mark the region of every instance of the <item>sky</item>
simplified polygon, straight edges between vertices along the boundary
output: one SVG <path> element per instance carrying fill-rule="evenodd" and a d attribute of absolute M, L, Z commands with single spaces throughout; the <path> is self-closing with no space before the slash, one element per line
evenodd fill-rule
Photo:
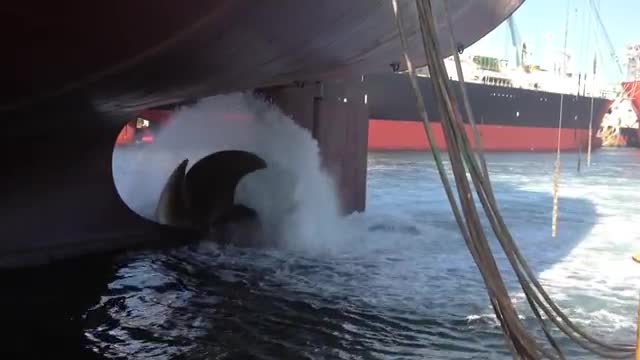
<path fill-rule="evenodd" d="M 526 0 L 514 14 L 515 23 L 522 41 L 526 42 L 532 54 L 529 61 L 543 65 L 548 64 L 554 57 L 549 55 L 564 48 L 565 31 L 567 27 L 567 49 L 573 53 L 576 69 L 582 72 L 592 73 L 594 53 L 597 53 L 597 73 L 599 78 L 611 83 L 620 81 L 626 76 L 625 57 L 625 46 L 632 43 L 640 43 L 640 6 L 640 0 Z M 511 40 L 509 29 L 506 21 L 492 32 L 468 49 L 503 57 L 507 54 L 513 59 L 515 51 L 514 47 L 507 47 Z M 611 55 L 611 51 L 603 31 L 591 10 L 590 1 L 599 6 L 600 17 L 617 55 L 623 72 L 621 73 Z M 569 26 L 565 27 L 568 9 L 570 9 Z"/>

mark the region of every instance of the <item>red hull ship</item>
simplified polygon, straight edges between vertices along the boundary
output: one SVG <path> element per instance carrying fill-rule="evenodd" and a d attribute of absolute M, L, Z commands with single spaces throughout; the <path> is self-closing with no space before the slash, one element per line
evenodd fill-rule
<path fill-rule="evenodd" d="M 640 116 L 640 80 L 635 80 L 633 81 L 629 81 L 623 82 L 623 87 L 626 94 L 629 98 L 636 113 Z"/>
<path fill-rule="evenodd" d="M 636 147 L 640 146 L 640 62 L 640 44 L 634 44 L 627 46 L 627 74 L 626 78 L 622 83 L 623 94 L 621 95 L 620 99 L 626 101 L 631 105 L 631 109 L 628 111 L 633 111 L 635 114 L 635 123 L 631 124 L 633 121 L 633 117 L 626 125 L 631 127 L 626 129 L 621 129 L 621 131 L 626 130 L 627 136 L 624 137 L 627 138 L 631 137 L 633 132 L 635 134 L 635 141 L 630 143 L 625 141 L 626 145 L 634 146 Z"/>
<path fill-rule="evenodd" d="M 596 136 L 602 119 L 613 101 L 603 96 L 587 94 L 587 88 L 578 89 L 577 79 L 568 72 L 564 75 L 544 70 L 537 66 L 520 64 L 516 69 L 507 69 L 504 60 L 482 56 L 471 56 L 462 64 L 465 75 L 467 93 L 482 142 L 483 149 L 490 151 L 555 151 L 559 146 L 561 150 L 587 150 L 591 133 L 591 148 L 599 148 L 602 140 Z M 425 150 L 430 149 L 420 117 L 415 108 L 415 102 L 406 75 L 395 74 L 395 79 L 390 75 L 369 77 L 369 105 L 371 113 L 368 143 L 369 150 Z M 436 144 L 441 149 L 445 149 L 445 143 L 440 123 L 441 118 L 432 88 L 431 79 L 427 76 L 422 76 L 419 81 L 424 95 L 428 114 L 433 125 Z M 455 64 L 448 58 L 447 65 L 449 73 L 455 79 Z M 456 102 L 462 105 L 462 95 L 455 80 Z M 471 126 L 467 123 L 467 133 L 472 136 Z M 526 58 L 526 47 L 523 47 L 522 58 Z"/>
<path fill-rule="evenodd" d="M 631 100 L 631 103 L 634 110 L 640 117 L 640 44 L 635 44 L 627 46 L 627 73 L 626 80 L 622 84 L 627 98 Z"/>
<path fill-rule="evenodd" d="M 593 119 L 590 113 L 592 97 L 569 95 L 524 89 L 469 83 L 467 89 L 484 150 L 491 151 L 551 151 L 558 148 L 558 132 L 560 132 L 560 150 L 587 150 L 591 119 L 592 149 L 601 146 L 601 139 L 596 136 L 600 121 L 611 105 L 611 99 L 593 98 Z M 369 109 L 368 150 L 425 150 L 429 148 L 423 125 L 417 112 L 412 91 L 406 75 L 389 73 L 365 76 Z M 117 145 L 122 145 L 152 142 L 153 133 L 169 119 L 172 110 L 153 109 L 141 112 L 138 119 L 130 121 L 122 130 L 118 138 Z M 419 79 L 434 131 L 435 139 L 439 149 L 446 148 L 437 107 L 429 78 L 424 77 Z M 558 127 L 561 99 L 563 104 L 562 129 Z M 231 122 L 238 117 L 231 114 L 221 114 Z M 467 135 L 473 138 L 471 126 L 466 124 Z M 139 126 L 142 119 L 147 122 L 148 126 Z"/>
<path fill-rule="evenodd" d="M 555 151 L 558 146 L 558 128 L 544 128 L 521 126 L 477 125 L 482 144 L 482 150 L 498 152 L 503 151 Z M 369 137 L 368 144 L 369 150 L 430 150 L 422 122 L 406 121 L 371 119 L 369 123 Z M 565 151 L 581 149 L 586 150 L 588 146 L 589 129 L 582 129 L 569 128 L 560 130 L 560 149 Z M 437 118 L 432 125 L 435 141 L 439 150 L 446 150 L 446 145 L 441 125 Z M 602 145 L 600 139 L 593 135 L 596 131 L 592 131 L 592 149 L 598 148 Z M 473 140 L 472 127 L 465 125 L 467 136 Z"/>
<path fill-rule="evenodd" d="M 626 80 L 622 82 L 622 87 L 624 92 L 623 97 L 626 100 L 630 102 L 632 110 L 636 113 L 636 122 L 635 126 L 636 135 L 636 139 L 640 139 L 640 126 L 638 126 L 638 122 L 640 122 L 640 44 L 633 44 L 628 46 L 627 47 L 627 73 Z M 640 142 L 636 140 L 635 147 L 640 146 Z"/>

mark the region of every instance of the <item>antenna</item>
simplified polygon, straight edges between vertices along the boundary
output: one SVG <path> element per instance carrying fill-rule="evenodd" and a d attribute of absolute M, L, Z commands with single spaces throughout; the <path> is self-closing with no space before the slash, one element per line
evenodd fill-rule
<path fill-rule="evenodd" d="M 565 24 L 564 41 L 564 45 L 562 55 L 562 73 L 565 74 L 567 73 L 567 50 L 568 36 L 569 24 L 570 10 L 571 6 L 570 5 L 571 1 L 567 1 L 567 6 Z"/>

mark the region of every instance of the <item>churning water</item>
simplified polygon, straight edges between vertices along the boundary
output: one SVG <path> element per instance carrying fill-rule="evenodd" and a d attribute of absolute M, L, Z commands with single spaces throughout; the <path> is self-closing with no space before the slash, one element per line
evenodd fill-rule
<path fill-rule="evenodd" d="M 309 136 L 280 120 L 269 121 L 263 126 L 289 129 L 287 135 L 298 148 L 289 148 L 281 137 L 278 150 L 263 146 L 253 149 L 270 160 L 286 153 L 280 174 L 272 177 L 269 183 L 279 187 L 278 176 L 294 177 L 295 201 L 302 215 L 290 217 L 283 211 L 272 221 L 300 229 L 283 235 L 289 239 L 276 249 L 223 248 L 209 242 L 163 251 L 151 251 L 119 257 L 92 307 L 79 315 L 84 346 L 109 358 L 136 359 L 419 359 L 509 359 L 499 327 L 495 320 L 480 277 L 455 224 L 429 152 L 369 153 L 367 213 L 336 219 L 329 179 L 318 180 L 317 148 Z M 640 248 L 638 225 L 640 218 L 640 152 L 633 150 L 601 150 L 595 153 L 591 167 L 576 171 L 578 154 L 563 154 L 557 239 L 551 237 L 551 184 L 554 154 L 487 154 L 496 197 L 506 221 L 526 257 L 554 299 L 578 323 L 596 335 L 618 342 L 633 342 L 640 267 L 629 258 Z M 506 275 L 511 294 L 527 327 L 535 331 L 538 325 L 529 312 L 512 273 Z M 260 198 L 265 212 L 275 203 L 267 195 L 272 192 L 248 181 L 246 192 Z M 589 358 L 580 348 L 561 338 L 569 358 Z M 508 270 L 507 261 L 493 243 L 501 268 Z M 178 162 L 169 159 L 166 172 Z M 123 166 L 121 172 L 134 171 Z M 142 188 L 131 193 L 144 194 Z"/>

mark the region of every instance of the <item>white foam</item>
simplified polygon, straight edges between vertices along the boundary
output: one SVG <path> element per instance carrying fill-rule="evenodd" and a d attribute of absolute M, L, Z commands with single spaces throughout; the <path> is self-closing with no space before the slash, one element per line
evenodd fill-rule
<path fill-rule="evenodd" d="M 335 256 L 297 256 L 288 251 L 256 249 L 223 248 L 207 243 L 197 252 L 185 251 L 190 263 L 222 263 L 216 271 L 225 281 L 238 282 L 248 278 L 247 268 L 259 275 L 260 286 L 253 289 L 267 295 L 286 296 L 323 309 L 335 307 L 350 313 L 368 312 L 413 326 L 416 320 L 435 319 L 447 326 L 448 320 L 466 319 L 469 327 L 483 338 L 481 342 L 486 349 L 502 349 L 499 324 L 488 301 L 482 280 L 453 220 L 429 154 L 374 154 L 369 157 L 368 212 L 347 217 L 349 232 L 341 236 L 332 233 L 339 222 L 333 223 L 332 212 L 322 208 L 323 194 L 315 188 L 317 179 L 296 178 L 304 171 L 319 171 L 317 148 L 307 133 L 281 123 L 284 118 L 261 111 L 253 130 L 266 125 L 265 135 L 281 126 L 289 144 L 261 144 L 248 129 L 241 129 L 237 137 L 248 136 L 246 140 L 261 156 L 281 155 L 282 161 L 272 165 L 269 171 L 257 172 L 244 180 L 237 192 L 277 225 L 288 224 L 283 235 L 293 240 L 292 247 L 322 248 L 328 240 L 347 239 L 348 244 Z M 544 154 L 526 155 L 499 154 L 490 156 L 500 159 L 511 156 L 517 160 L 516 165 L 490 162 L 496 193 L 505 209 L 503 215 L 530 264 L 551 296 L 573 321 L 589 333 L 608 341 L 633 342 L 640 268 L 629 257 L 637 251 L 640 238 L 636 229 L 639 220 L 637 182 L 640 174 L 633 174 L 621 183 L 606 169 L 595 167 L 578 175 L 564 172 L 561 186 L 560 235 L 556 240 L 550 237 L 550 216 L 536 217 L 550 202 L 553 157 Z M 520 318 L 532 330 L 539 330 L 516 279 L 507 273 L 505 278 Z M 464 331 L 462 338 L 470 339 L 469 348 L 478 346 L 477 338 Z M 496 246 L 498 266 L 509 268 Z M 394 336 L 404 330 L 389 326 L 389 335 Z M 220 141 L 224 144 L 235 130 L 229 129 Z M 389 342 L 373 339 L 372 346 L 385 346 Z M 167 173 L 181 159 L 177 156 L 168 167 Z M 189 112 L 200 121 L 195 107 Z M 530 163 L 519 164 L 521 156 Z"/>
<path fill-rule="evenodd" d="M 267 169 L 255 172 L 242 179 L 236 191 L 236 202 L 255 208 L 264 223 L 266 236 L 275 237 L 278 243 L 290 249 L 314 251 L 332 250 L 340 241 L 340 229 L 342 222 L 333 178 L 322 168 L 318 144 L 307 130 L 301 127 L 277 108 L 249 94 L 236 93 L 204 99 L 192 106 L 182 108 L 172 114 L 167 124 L 156 137 L 155 142 L 133 156 L 118 156 L 119 148 L 114 152 L 114 176 L 117 189 L 127 204 L 135 211 L 152 220 L 154 208 L 164 183 L 171 172 L 183 158 L 188 158 L 191 166 L 204 156 L 217 151 L 233 149 L 251 151 L 263 158 L 268 164 Z M 238 114 L 241 118 L 231 119 L 225 118 L 225 114 Z"/>

